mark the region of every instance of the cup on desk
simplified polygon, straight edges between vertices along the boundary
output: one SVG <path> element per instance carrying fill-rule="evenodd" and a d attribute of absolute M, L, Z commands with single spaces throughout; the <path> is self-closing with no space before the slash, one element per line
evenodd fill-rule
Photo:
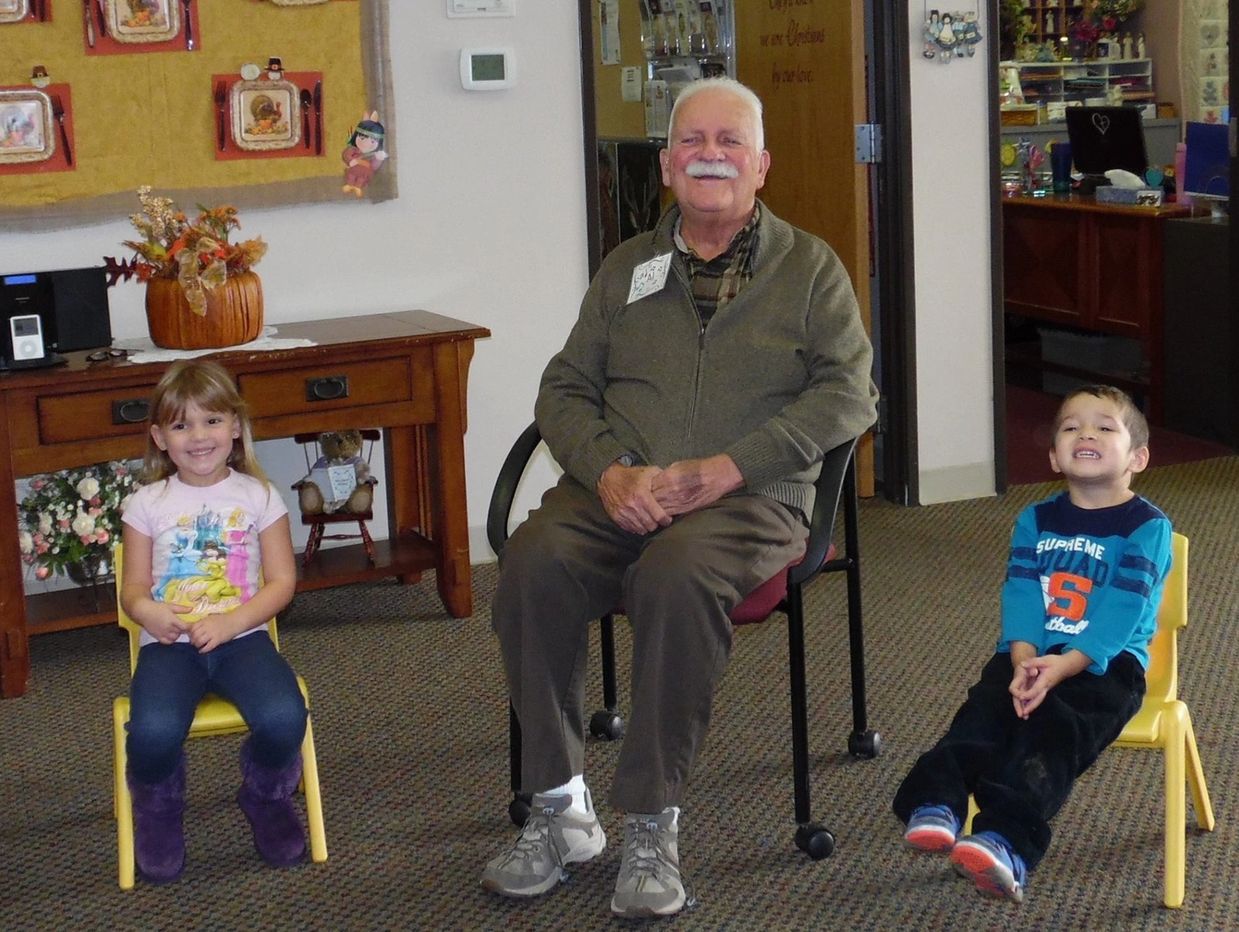
<path fill-rule="evenodd" d="M 1072 157 L 1070 143 L 1056 141 L 1051 147 L 1050 154 L 1052 181 L 1052 188 L 1055 193 L 1065 193 L 1070 192 L 1072 182 L 1071 175 Z"/>

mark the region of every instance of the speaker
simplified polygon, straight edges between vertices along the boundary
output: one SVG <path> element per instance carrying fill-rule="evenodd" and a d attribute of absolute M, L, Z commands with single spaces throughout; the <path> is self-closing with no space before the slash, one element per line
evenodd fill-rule
<path fill-rule="evenodd" d="M 78 350 L 108 347 L 112 341 L 105 267 L 91 267 L 47 272 L 52 300 L 52 313 L 43 317 L 47 322 L 51 349 L 61 353 Z"/>

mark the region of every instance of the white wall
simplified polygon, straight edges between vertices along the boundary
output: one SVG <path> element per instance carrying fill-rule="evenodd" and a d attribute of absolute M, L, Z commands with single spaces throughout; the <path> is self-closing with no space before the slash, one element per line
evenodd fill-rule
<path fill-rule="evenodd" d="M 992 337 L 990 263 L 988 99 L 987 44 L 997 40 L 996 23 L 981 23 L 982 42 L 975 57 L 942 62 L 920 58 L 925 10 L 910 3 L 911 85 L 916 353 L 920 502 L 924 504 L 994 495 Z"/>
<path fill-rule="evenodd" d="M 341 195 L 341 203 L 242 213 L 245 234 L 261 234 L 271 247 L 258 269 L 264 281 L 266 322 L 271 323 L 421 307 L 488 327 L 494 335 L 477 343 L 469 381 L 469 432 L 465 442 L 470 526 L 482 530 L 489 491 L 509 443 L 530 419 L 538 375 L 571 326 L 587 281 L 578 25 L 572 4 L 523 2 L 512 19 L 448 19 L 443 1 L 390 2 L 391 57 L 398 138 L 399 199 L 376 205 Z M 96 265 L 104 255 L 125 256 L 121 241 L 133 234 L 125 218 L 117 222 L 40 235 L 0 233 L 0 273 Z M 458 55 L 462 45 L 512 45 L 518 58 L 519 84 L 506 92 L 465 92 L 459 82 Z M 123 283 L 111 291 L 112 325 L 116 337 L 146 336 L 141 287 Z M 260 444 L 260 452 L 275 481 L 285 488 L 306 472 L 302 453 L 290 440 Z M 479 532 L 474 543 L 475 560 L 490 557 Z M 377 521 L 375 534 L 386 537 L 385 521 Z M 296 521 L 293 534 L 305 537 Z"/>
<path fill-rule="evenodd" d="M 489 559 L 483 531 L 490 489 L 511 440 L 530 419 L 538 376 L 571 327 L 587 276 L 577 20 L 570 4 L 524 2 L 511 19 L 447 19 L 443 2 L 390 3 L 392 73 L 397 111 L 400 198 L 377 206 L 342 198 L 339 204 L 244 212 L 245 233 L 260 233 L 271 245 L 260 267 L 269 323 L 421 307 L 488 327 L 494 336 L 478 343 L 470 378 L 466 461 L 474 560 Z M 943 65 L 914 57 L 912 78 L 919 425 L 922 502 L 991 495 L 993 486 L 985 68 L 981 55 Z M 98 264 L 104 255 L 120 256 L 131 227 L 122 217 L 117 222 L 46 234 L 0 234 L 0 273 Z M 457 60 L 461 45 L 513 45 L 519 58 L 520 84 L 507 92 L 468 93 L 459 86 Z M 141 288 L 123 284 L 112 290 L 112 327 L 117 337 L 146 335 Z M 289 440 L 262 444 L 262 455 L 276 482 L 285 487 L 305 473 L 300 451 Z M 919 50 L 920 12 L 912 11 L 908 40 Z"/>

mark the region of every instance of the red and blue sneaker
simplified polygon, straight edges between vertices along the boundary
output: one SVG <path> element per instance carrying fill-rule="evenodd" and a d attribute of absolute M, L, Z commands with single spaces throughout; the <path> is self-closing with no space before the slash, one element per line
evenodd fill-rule
<path fill-rule="evenodd" d="M 985 895 L 1021 902 L 1027 878 L 1027 870 L 1024 860 L 998 832 L 983 831 L 958 839 L 951 852 L 950 859 L 956 871 L 963 876 L 971 879 L 978 890 Z"/>

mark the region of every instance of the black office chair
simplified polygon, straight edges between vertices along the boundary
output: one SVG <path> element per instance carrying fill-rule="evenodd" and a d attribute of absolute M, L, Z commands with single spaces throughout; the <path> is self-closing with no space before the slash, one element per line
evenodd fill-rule
<path fill-rule="evenodd" d="M 788 617 L 789 665 L 793 750 L 793 772 L 797 846 L 817 860 L 831 855 L 836 840 L 823 825 L 811 821 L 803 603 L 803 587 L 820 573 L 846 572 L 847 580 L 853 724 L 847 748 L 854 757 L 870 759 L 881 753 L 880 734 L 868 728 L 866 714 L 863 633 L 861 605 L 856 483 L 854 453 L 857 440 L 848 441 L 827 453 L 816 486 L 816 497 L 805 556 L 750 593 L 731 614 L 733 625 L 761 622 L 778 610 Z M 498 555 L 506 542 L 513 498 L 528 463 L 542 439 L 536 424 L 529 425 L 515 442 L 498 475 L 489 507 L 487 529 L 490 546 Z M 600 618 L 604 709 L 591 716 L 590 729 L 592 736 L 610 741 L 623 735 L 624 723 L 618 712 L 615 678 L 613 614 Z M 509 704 L 511 801 L 508 812 L 515 825 L 523 825 L 529 813 L 529 796 L 520 792 L 521 768 L 521 728 L 514 709 Z M 844 554 L 837 554 L 831 538 L 840 497 L 844 503 Z"/>

